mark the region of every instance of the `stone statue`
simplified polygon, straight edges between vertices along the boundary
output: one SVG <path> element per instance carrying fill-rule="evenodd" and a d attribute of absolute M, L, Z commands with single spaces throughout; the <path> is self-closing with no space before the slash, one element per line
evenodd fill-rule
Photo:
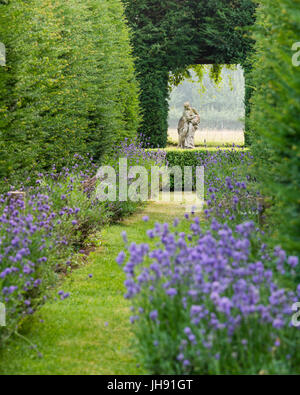
<path fill-rule="evenodd" d="M 178 147 L 185 149 L 191 149 L 195 148 L 194 139 L 196 131 L 200 122 L 200 117 L 198 113 L 195 109 L 190 106 L 188 102 L 184 104 L 184 110 L 183 115 L 180 120 L 178 126 L 179 143 Z"/>

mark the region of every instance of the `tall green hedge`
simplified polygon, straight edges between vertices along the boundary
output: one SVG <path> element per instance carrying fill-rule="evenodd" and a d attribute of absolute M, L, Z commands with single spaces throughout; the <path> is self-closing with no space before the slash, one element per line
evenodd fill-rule
<path fill-rule="evenodd" d="M 300 252 L 300 117 L 300 67 L 295 67 L 292 62 L 292 58 L 295 53 L 291 50 L 294 43 L 300 41 L 300 12 L 299 3 L 294 0 L 282 0 L 275 2 L 271 0 L 260 0 L 260 6 L 257 12 L 257 22 L 255 26 L 256 52 L 254 63 L 253 82 L 256 88 L 252 101 L 251 126 L 253 130 L 252 150 L 256 159 L 256 167 L 253 172 L 258 179 L 265 195 L 273 200 L 272 208 L 275 234 L 275 241 L 282 244 L 291 251 Z"/>
<path fill-rule="evenodd" d="M 120 0 L 28 0 L 24 1 L 10 1 L 5 4 L 0 3 L 0 41 L 7 45 L 7 66 L 0 69 L 0 177 L 15 176 L 23 173 L 24 169 L 29 171 L 47 167 L 54 161 L 63 163 L 76 152 L 81 153 L 91 152 L 99 158 L 125 137 L 133 138 L 137 132 L 139 112 L 137 84 L 135 78 L 128 29 L 123 16 L 123 6 Z"/>
<path fill-rule="evenodd" d="M 252 47 L 252 40 L 245 33 L 245 27 L 254 24 L 253 16 L 256 4 L 251 0 L 126 0 L 122 0 L 125 4 L 126 15 L 133 32 L 132 40 L 136 59 L 136 66 L 141 88 L 141 105 L 143 113 L 143 121 L 140 132 L 149 138 L 152 147 L 165 147 L 167 140 L 168 92 L 169 72 L 177 73 L 185 70 L 192 65 L 201 64 L 245 64 Z"/>

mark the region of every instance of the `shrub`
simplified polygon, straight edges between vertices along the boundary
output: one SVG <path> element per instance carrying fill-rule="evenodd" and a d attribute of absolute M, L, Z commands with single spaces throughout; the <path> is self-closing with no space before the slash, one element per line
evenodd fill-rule
<path fill-rule="evenodd" d="M 136 343 L 139 356 L 150 373 L 169 374 L 258 374 L 299 373 L 299 360 L 294 345 L 299 341 L 300 331 L 291 327 L 292 305 L 300 298 L 300 285 L 295 285 L 296 273 L 299 269 L 298 257 L 290 256 L 279 246 L 275 246 L 269 236 L 271 231 L 263 220 L 263 200 L 258 192 L 259 184 L 250 175 L 254 158 L 249 150 L 240 150 L 234 153 L 225 150 L 211 152 L 199 158 L 196 164 L 205 166 L 205 217 L 196 218 L 192 221 L 174 221 L 174 229 L 167 224 L 157 224 L 146 232 L 151 241 L 140 245 L 126 244 L 127 251 L 121 251 L 116 261 L 123 266 L 126 277 L 125 285 L 127 289 L 126 298 L 132 299 L 133 314 L 131 318 L 136 336 Z M 193 155 L 190 150 L 186 155 Z"/>
<path fill-rule="evenodd" d="M 284 265 L 295 267 L 298 263 L 297 257 L 289 257 L 278 247 L 273 254 L 267 254 L 266 246 L 262 245 L 257 250 L 257 238 L 254 223 L 248 222 L 239 225 L 232 229 L 214 220 L 209 231 L 202 231 L 198 217 L 190 225 L 190 231 L 186 233 L 170 229 L 167 224 L 158 224 L 147 232 L 148 236 L 156 242 L 155 247 L 150 244 L 131 244 L 127 246 L 128 254 L 121 252 L 117 259 L 118 264 L 124 264 L 127 292 L 125 297 L 133 301 L 133 314 L 131 318 L 136 336 L 139 356 L 150 374 L 258 374 L 299 373 L 299 358 L 295 345 L 300 339 L 300 330 L 289 325 L 292 315 L 292 305 L 300 297 L 300 285 L 298 291 L 282 289 L 275 273 L 284 269 Z"/>
<path fill-rule="evenodd" d="M 34 187 L 25 188 L 25 195 L 16 195 L 20 198 L 14 198 L 15 194 L 10 193 L 0 196 L 0 301 L 6 304 L 8 326 L 0 329 L 0 340 L 2 341 L 10 335 L 16 328 L 21 319 L 31 314 L 41 301 L 49 285 L 53 284 L 57 278 L 56 271 L 66 271 L 71 263 L 71 257 L 82 246 L 86 235 L 97 229 L 109 219 L 104 205 L 94 199 L 94 194 L 88 196 L 83 187 L 83 183 L 94 170 L 94 166 L 90 159 L 87 163 L 77 156 L 76 162 L 71 169 L 65 168 L 61 171 L 57 171 L 54 165 L 50 174 L 41 174 Z"/>
<path fill-rule="evenodd" d="M 90 0 L 86 2 L 54 0 L 30 0 L 0 4 L 0 39 L 7 47 L 7 67 L 0 67 L 0 178 L 10 176 L 15 179 L 20 172 L 20 179 L 26 169 L 29 174 L 37 169 L 49 168 L 54 163 L 58 166 L 62 166 L 76 153 L 83 154 L 89 152 L 99 158 L 126 137 L 134 138 L 138 124 L 138 91 L 135 79 L 128 30 L 124 21 L 123 8 L 119 0 L 103 1 Z"/>
<path fill-rule="evenodd" d="M 213 148 L 209 149 L 205 148 L 189 150 L 180 149 L 176 148 L 170 148 L 164 149 L 166 157 L 166 163 L 169 168 L 177 166 L 181 168 L 183 176 L 184 178 L 184 170 L 185 166 L 189 166 L 193 168 L 193 188 L 195 188 L 196 182 L 196 166 L 205 166 L 208 170 L 208 164 L 214 163 L 214 160 L 217 163 L 221 163 L 222 170 L 223 172 L 226 168 L 228 172 L 230 168 L 236 166 L 240 161 L 241 152 L 244 152 L 244 150 L 239 151 L 239 149 L 233 147 L 229 149 L 217 148 Z M 175 177 L 171 176 L 171 190 L 175 189 L 174 188 L 174 178 Z M 154 152 L 157 150 L 150 150 L 150 152 Z M 212 169 L 212 166 L 209 167 Z"/>
<path fill-rule="evenodd" d="M 41 302 L 49 285 L 53 285 L 57 279 L 57 273 L 66 273 L 72 264 L 74 254 L 79 252 L 83 247 L 88 236 L 99 229 L 105 224 L 119 220 L 124 216 L 135 211 L 143 203 L 139 200 L 135 201 L 122 201 L 117 197 L 116 201 L 103 201 L 98 198 L 98 183 L 103 180 L 97 180 L 96 174 L 98 167 L 90 156 L 84 157 L 76 153 L 69 166 L 58 169 L 54 164 L 48 173 L 40 173 L 38 179 L 29 178 L 18 188 L 24 191 L 26 198 L 14 199 L 12 193 L 0 195 L 0 303 L 6 304 L 8 327 L 0 329 L 0 339 L 2 343 L 16 329 L 20 321 L 25 317 L 33 313 Z M 117 177 L 117 190 L 119 183 L 119 158 L 128 158 L 128 171 L 133 166 L 142 164 L 148 169 L 153 165 L 159 165 L 165 163 L 165 152 L 147 152 L 138 144 L 126 140 L 116 148 L 114 154 L 107 158 L 106 164 L 114 167 Z"/>
<path fill-rule="evenodd" d="M 227 149 L 219 148 L 213 148 L 209 149 L 205 148 L 189 150 L 177 149 L 166 149 L 166 155 L 167 161 L 169 166 L 180 166 L 183 170 L 185 166 L 198 166 L 206 162 L 207 159 L 212 160 L 221 156 L 222 160 L 222 164 L 225 165 L 224 161 L 227 160 L 227 162 L 231 161 L 233 163 L 239 163 L 240 155 L 240 150 L 234 147 L 230 148 L 225 148 Z"/>
<path fill-rule="evenodd" d="M 216 219 L 222 222 L 229 222 L 235 224 L 251 220 L 255 222 L 258 226 L 262 225 L 263 215 L 263 200 L 257 190 L 256 184 L 249 176 L 250 169 L 253 164 L 253 157 L 250 151 L 235 151 L 234 157 L 231 152 L 229 153 L 225 151 L 209 155 L 202 163 L 205 169 L 205 188 L 206 208 L 205 210 L 206 218 L 210 220 Z"/>
<path fill-rule="evenodd" d="M 292 57 L 297 55 L 292 50 L 293 44 L 299 41 L 300 33 L 300 18 L 298 4 L 291 0 L 283 0 L 276 4 L 270 0 L 262 0 L 257 11 L 257 21 L 254 31 L 254 37 L 256 41 L 256 52 L 253 62 L 252 84 L 256 87 L 252 101 L 251 120 L 252 136 L 252 150 L 256 163 L 253 174 L 257 179 L 261 186 L 263 194 L 273 200 L 273 205 L 271 211 L 273 222 L 273 239 L 281 243 L 288 251 L 299 254 L 300 248 L 300 141 L 299 113 L 300 109 L 299 97 L 300 93 L 300 77 L 299 68 L 293 66 Z"/>
<path fill-rule="evenodd" d="M 135 208 L 141 204 L 141 198 L 147 201 L 150 196 L 151 186 L 151 169 L 153 165 L 158 168 L 166 166 L 166 153 L 162 150 L 145 150 L 143 147 L 144 143 L 140 141 L 137 138 L 131 142 L 126 138 L 120 145 L 116 147 L 113 155 L 106 157 L 105 164 L 111 166 L 115 169 L 117 178 L 117 196 L 119 196 L 119 189 L 120 177 L 124 177 L 124 174 L 119 174 L 120 166 L 120 159 L 126 159 L 127 165 L 126 163 L 127 168 L 126 173 L 128 176 L 128 193 L 130 185 L 136 181 L 141 184 L 135 188 L 133 194 L 137 193 L 134 199 L 134 201 L 129 198 L 124 201 L 117 200 L 116 204 L 111 201 L 110 206 L 117 204 L 122 211 L 128 214 L 132 212 Z M 131 175 L 130 173 L 134 168 L 134 167 L 142 166 L 144 171 L 147 173 L 147 185 L 144 184 L 141 176 L 137 179 L 135 174 Z M 147 196 L 142 197 L 143 191 L 140 189 L 147 190 Z"/>

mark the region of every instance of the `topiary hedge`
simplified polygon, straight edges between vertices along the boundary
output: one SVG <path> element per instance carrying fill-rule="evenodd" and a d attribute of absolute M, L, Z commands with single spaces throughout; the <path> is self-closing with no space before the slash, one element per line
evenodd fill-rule
<path fill-rule="evenodd" d="M 244 149 L 234 148 L 215 148 L 198 148 L 191 150 L 182 149 L 174 148 L 167 148 L 162 151 L 166 151 L 166 163 L 170 169 L 175 166 L 179 166 L 182 171 L 183 176 L 184 174 L 184 168 L 188 166 L 193 168 L 193 190 L 196 185 L 196 178 L 195 180 L 197 166 L 203 166 L 205 167 L 208 162 L 214 161 L 222 161 L 222 163 L 226 163 L 230 166 L 234 166 L 241 162 L 241 152 L 245 151 Z M 171 174 L 171 190 L 175 189 L 174 188 L 174 178 Z M 154 148 L 150 151 L 156 151 Z"/>
<path fill-rule="evenodd" d="M 300 20 L 299 5 L 293 0 L 281 0 L 279 4 L 270 0 L 261 0 L 257 13 L 257 22 L 255 26 L 254 37 L 256 41 L 256 53 L 253 63 L 254 70 L 252 78 L 256 88 L 252 101 L 251 124 L 253 132 L 252 150 L 256 161 L 254 172 L 255 177 L 260 181 L 264 194 L 273 199 L 274 203 L 271 213 L 273 220 L 274 237 L 276 242 L 281 244 L 291 252 L 300 253 L 300 126 L 299 122 L 300 104 L 300 66 L 293 65 L 292 57 L 297 58 L 297 54 L 292 49 L 293 44 L 300 40 Z"/>
<path fill-rule="evenodd" d="M 7 46 L 7 66 L 0 69 L 0 177 L 8 177 L 43 168 L 47 168 L 53 163 L 62 164 L 76 152 L 82 154 L 88 152 L 99 158 L 126 137 L 133 138 L 138 127 L 138 90 L 134 75 L 134 69 L 128 31 L 123 14 L 123 7 L 120 0 L 101 1 L 95 0 L 78 1 L 74 0 L 27 0 L 0 4 L 0 41 Z"/>

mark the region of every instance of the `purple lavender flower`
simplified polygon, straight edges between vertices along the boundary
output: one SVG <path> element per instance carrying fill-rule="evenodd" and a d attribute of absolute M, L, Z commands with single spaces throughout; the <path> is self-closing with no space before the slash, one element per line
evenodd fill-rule
<path fill-rule="evenodd" d="M 119 264 L 117 265 L 122 265 L 124 262 L 126 256 L 124 251 L 121 251 L 116 259 L 116 262 Z"/>
<path fill-rule="evenodd" d="M 18 286 L 10 286 L 8 289 L 7 293 L 10 295 L 11 294 L 12 294 L 18 290 Z"/>
<path fill-rule="evenodd" d="M 156 321 L 158 317 L 158 311 L 156 310 L 154 310 L 150 312 L 149 316 L 151 320 Z"/>
<path fill-rule="evenodd" d="M 173 226 L 176 227 L 179 225 L 179 219 L 177 218 L 175 218 L 173 222 Z"/>
<path fill-rule="evenodd" d="M 61 295 L 61 300 L 64 300 L 70 297 L 70 293 L 63 293 L 65 294 Z"/>
<path fill-rule="evenodd" d="M 153 239 L 155 236 L 155 234 L 153 230 L 149 230 L 148 229 L 147 234 L 150 239 Z"/>
<path fill-rule="evenodd" d="M 166 293 L 168 296 L 173 297 L 177 294 L 177 290 L 174 288 L 171 288 L 167 289 Z"/>
<path fill-rule="evenodd" d="M 129 243 L 128 242 L 127 234 L 126 231 L 123 231 L 122 233 L 122 237 L 125 244 Z"/>
<path fill-rule="evenodd" d="M 288 259 L 288 264 L 293 268 L 294 268 L 298 265 L 299 261 L 298 257 L 296 256 L 290 256 Z"/>

